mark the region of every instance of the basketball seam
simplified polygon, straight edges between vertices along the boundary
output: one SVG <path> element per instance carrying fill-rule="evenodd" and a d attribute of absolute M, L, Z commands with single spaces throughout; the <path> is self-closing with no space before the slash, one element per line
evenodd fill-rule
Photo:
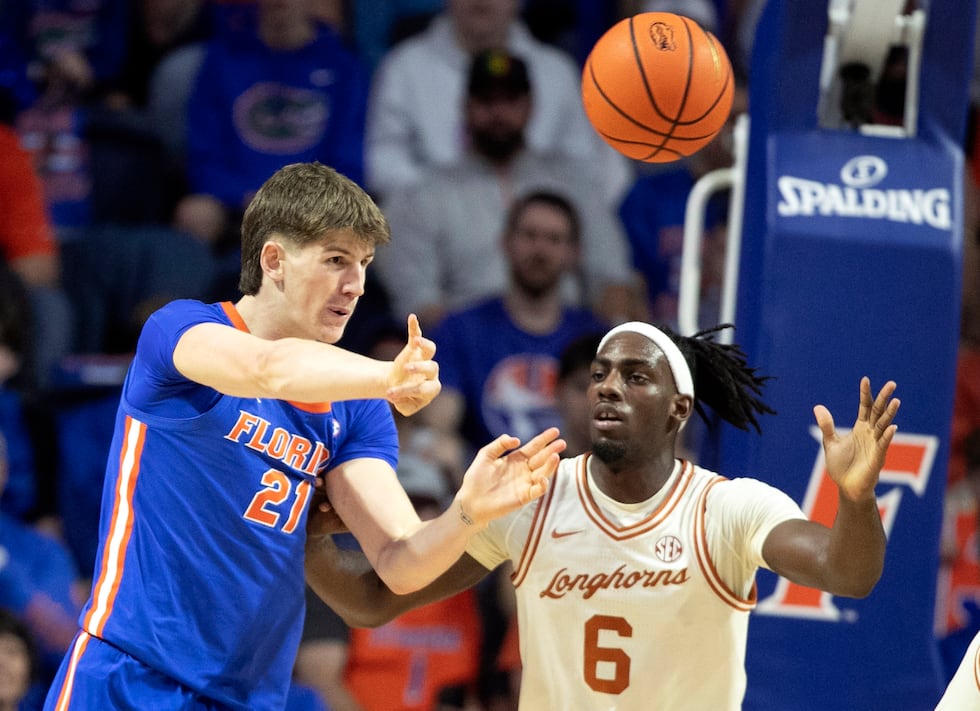
<path fill-rule="evenodd" d="M 671 138 L 676 141 L 681 141 L 685 142 L 702 140 L 714 134 L 710 133 L 694 136 L 680 136 L 667 133 L 642 123 L 626 112 L 604 91 L 596 76 L 592 67 L 592 60 L 588 59 L 586 65 L 588 76 L 596 90 L 606 103 L 620 115 L 637 127 L 649 132 L 656 137 Z M 634 145 L 653 146 L 653 143 L 618 138 L 604 131 L 596 129 L 603 136 L 619 142 Z M 668 151 L 683 155 L 676 151 L 672 151 L 668 148 L 663 148 Z M 687 125 L 688 121 L 680 124 L 671 122 L 678 125 Z M 662 113 L 662 118 L 668 119 Z"/>

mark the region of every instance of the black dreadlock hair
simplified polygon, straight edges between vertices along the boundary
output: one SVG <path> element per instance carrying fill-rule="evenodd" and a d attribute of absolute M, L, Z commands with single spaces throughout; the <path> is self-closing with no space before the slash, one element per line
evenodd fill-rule
<path fill-rule="evenodd" d="M 658 327 L 674 341 L 690 367 L 695 388 L 694 406 L 699 415 L 711 427 L 712 423 L 704 409 L 705 404 L 722 419 L 746 432 L 751 424 L 760 435 L 761 431 L 756 415 L 777 413 L 761 400 L 763 384 L 772 377 L 756 375 L 756 369 L 748 366 L 746 356 L 740 345 L 719 343 L 715 339 L 715 334 L 728 328 L 734 328 L 733 324 L 725 323 L 696 333 L 692 336 L 682 336 L 663 326 Z"/>

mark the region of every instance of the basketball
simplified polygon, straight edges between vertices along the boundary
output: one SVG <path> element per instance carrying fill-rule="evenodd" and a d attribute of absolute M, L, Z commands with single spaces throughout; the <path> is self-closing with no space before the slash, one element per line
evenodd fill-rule
<path fill-rule="evenodd" d="M 596 42 L 584 64 L 581 91 L 585 112 L 591 124 L 605 142 L 629 158 L 652 163 L 671 162 L 693 154 L 712 140 L 726 123 L 732 108 L 735 83 L 730 61 L 721 43 L 692 19 L 668 12 L 647 12 L 624 19 L 613 26 Z"/>

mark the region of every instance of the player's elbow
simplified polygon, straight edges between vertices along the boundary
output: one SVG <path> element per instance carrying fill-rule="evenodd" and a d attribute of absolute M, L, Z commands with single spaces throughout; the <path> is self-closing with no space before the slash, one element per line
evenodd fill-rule
<path fill-rule="evenodd" d="M 398 596 L 411 594 L 420 590 L 425 585 L 421 584 L 416 584 L 410 580 L 396 579 L 384 579 L 385 584 L 391 592 Z"/>
<path fill-rule="evenodd" d="M 881 577 L 882 573 L 882 569 L 880 568 L 872 574 L 868 576 L 866 580 L 855 590 L 855 594 L 851 597 L 860 598 L 868 597 L 872 593 Z"/>
<path fill-rule="evenodd" d="M 394 615 L 388 615 L 378 608 L 373 610 L 360 610 L 356 611 L 348 610 L 337 610 L 338 614 L 347 626 L 353 628 L 366 628 L 371 629 L 379 627 L 394 619 Z"/>
<path fill-rule="evenodd" d="M 878 567 L 872 570 L 862 571 L 862 573 L 857 575 L 852 575 L 840 581 L 832 592 L 835 596 L 848 597 L 858 599 L 866 598 L 871 594 L 880 579 L 882 572 L 882 568 Z"/>
<path fill-rule="evenodd" d="M 365 595 L 359 597 L 356 603 L 339 606 L 335 609 L 340 616 L 348 626 L 356 628 L 377 628 L 390 622 L 401 614 L 409 609 L 408 600 L 392 593 L 393 592 L 377 580 L 377 587 L 367 591 Z"/>

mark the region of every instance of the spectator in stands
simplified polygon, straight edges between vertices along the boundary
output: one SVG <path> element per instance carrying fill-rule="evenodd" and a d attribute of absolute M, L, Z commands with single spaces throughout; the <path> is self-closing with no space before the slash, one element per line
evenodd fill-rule
<path fill-rule="evenodd" d="M 33 638 L 24 624 L 10 611 L 0 607 L 0 710 L 7 711 L 29 710 L 39 706 L 44 694 L 32 693 L 32 685 L 36 684 L 38 673 L 36 651 Z"/>
<path fill-rule="evenodd" d="M 206 0 L 136 0 L 132 5 L 129 20 L 125 57 L 119 75 L 108 82 L 105 88 L 107 101 L 115 107 L 141 110 L 146 107 L 151 79 L 154 71 L 163 58 L 178 48 L 210 39 L 214 31 Z"/>
<path fill-rule="evenodd" d="M 55 102 L 80 100 L 84 101 L 96 95 L 106 83 L 114 79 L 121 70 L 126 49 L 129 0 L 89 0 L 82 2 L 71 0 L 23 0 L 15 3 L 5 3 L 3 20 L 19 41 L 21 51 L 31 64 L 31 76 L 42 85 L 49 101 Z"/>
<path fill-rule="evenodd" d="M 582 334 L 601 331 L 608 326 L 589 310 L 565 305 L 560 294 L 563 276 L 576 270 L 581 240 L 578 213 L 569 201 L 554 192 L 533 192 L 515 201 L 498 242 L 508 268 L 508 285 L 500 292 L 472 306 L 450 312 L 431 335 L 438 346 L 442 392 L 420 417 L 442 431 L 460 433 L 472 448 L 506 431 L 524 440 L 542 428 L 559 425 L 555 394 L 559 357 L 566 344 Z"/>
<path fill-rule="evenodd" d="M 27 626 L 38 646 L 41 664 L 41 677 L 44 684 L 50 682 L 77 631 L 77 619 L 85 591 L 83 580 L 69 551 L 61 542 L 0 510 L 0 608 L 9 609 Z M 0 493 L 7 482 L 7 461 L 0 450 Z"/>
<path fill-rule="evenodd" d="M 326 604 L 310 591 L 307 596 L 307 620 L 297 658 L 295 678 L 298 683 L 314 688 L 331 711 L 447 711 L 464 708 L 473 697 L 481 635 L 481 622 L 473 589 L 413 610 L 376 629 L 350 629 Z M 438 513 L 445 501 L 443 493 L 448 490 L 436 467 L 419 467 L 420 460 L 399 464 L 399 478 L 421 518 L 425 520 Z"/>
<path fill-rule="evenodd" d="M 60 249 L 47 213 L 42 186 L 30 156 L 20 145 L 18 136 L 10 126 L 0 123 L 0 256 L 1 260 L 20 280 L 27 289 L 29 303 L 31 342 L 26 344 L 25 379 L 34 385 L 47 386 L 52 369 L 59 360 L 72 349 L 73 339 L 72 311 L 61 283 Z"/>
<path fill-rule="evenodd" d="M 222 32 L 208 44 L 189 105 L 187 129 L 188 150 L 187 165 L 191 193 L 177 207 L 174 224 L 204 242 L 221 247 L 235 245 L 242 211 L 265 177 L 284 164 L 317 160 L 332 167 L 358 183 L 363 179 L 363 137 L 368 79 L 359 60 L 343 44 L 334 30 L 316 21 L 313 0 L 259 0 L 258 24 L 254 32 Z"/>
<path fill-rule="evenodd" d="M 0 476 L 8 483 L 0 492 L 0 510 L 24 520 L 32 513 L 36 503 L 38 488 L 35 469 L 36 457 L 27 422 L 24 390 L 16 385 L 22 369 L 30 339 L 29 300 L 22 283 L 13 272 L 0 264 L 0 465 L 4 466 Z"/>
<path fill-rule="evenodd" d="M 390 193 L 385 210 L 397 239 L 376 261 L 379 277 L 386 287 L 396 316 L 416 312 L 427 327 L 435 325 L 448 309 L 459 309 L 507 288 L 507 266 L 499 245 L 505 216 L 515 196 L 541 188 L 567 195 L 581 219 L 581 272 L 566 271 L 564 294 L 572 301 L 589 306 L 612 322 L 636 315 L 636 294 L 628 261 L 626 241 L 613 209 L 602 198 L 602 177 L 589 160 L 544 152 L 525 142 L 532 109 L 541 91 L 523 60 L 500 50 L 487 50 L 474 59 L 468 77 L 464 113 L 471 147 L 451 164 L 425 167 L 419 181 Z"/>
<path fill-rule="evenodd" d="M 518 16 L 520 4 L 517 0 L 446 0 L 444 9 L 423 32 L 396 45 L 382 58 L 372 83 L 366 138 L 367 186 L 383 200 L 396 189 L 420 180 L 424 167 L 449 165 L 459 160 L 468 146 L 462 105 L 471 58 L 484 50 L 503 47 L 526 62 L 536 99 L 527 129 L 528 146 L 535 151 L 574 156 L 597 163 L 603 178 L 598 187 L 608 198 L 618 200 L 631 179 L 629 162 L 602 142 L 588 123 L 580 99 L 580 70 L 569 54 L 533 38 Z"/>

